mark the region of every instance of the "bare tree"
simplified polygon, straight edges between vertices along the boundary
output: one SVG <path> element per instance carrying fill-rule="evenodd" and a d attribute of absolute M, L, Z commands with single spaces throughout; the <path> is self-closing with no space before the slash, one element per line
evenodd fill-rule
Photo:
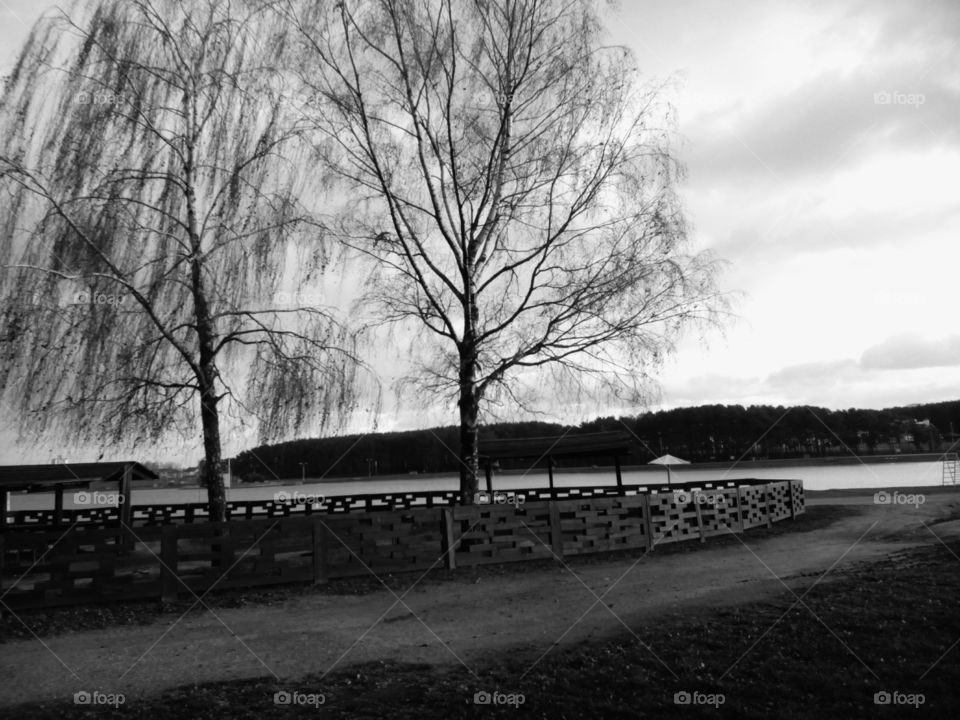
<path fill-rule="evenodd" d="M 78 4 L 70 14 L 42 20 L 33 31 L 6 86 L 0 120 L 0 191 L 5 195 L 0 220 L 1 302 L 0 314 L 0 392 L 24 433 L 34 438 L 57 432 L 64 441 L 110 445 L 159 440 L 172 430 L 203 437 L 204 473 L 212 519 L 224 519 L 226 506 L 221 471 L 223 414 L 257 418 L 262 437 L 275 437 L 292 428 L 332 425 L 355 406 L 357 371 L 353 335 L 308 290 L 330 260 L 328 245 L 304 200 L 312 188 L 303 172 L 312 153 L 293 114 L 283 72 L 273 62 L 285 40 L 268 3 L 257 0 L 106 0 L 93 7 Z"/>
<path fill-rule="evenodd" d="M 414 321 L 433 342 L 417 377 L 428 389 L 451 391 L 459 404 L 462 503 L 470 503 L 478 484 L 478 422 L 483 406 L 518 399 L 523 386 L 557 401 L 583 391 L 639 402 L 650 373 L 690 321 L 716 319 L 723 303 L 715 288 L 716 263 L 706 254 L 689 254 L 684 218 L 675 190 L 681 169 L 671 151 L 671 117 L 659 86 L 642 85 L 628 49 L 602 46 L 601 10 L 593 0 L 343 0 L 334 4 L 288 2 L 280 6 L 298 32 L 303 80 L 325 99 L 313 113 L 333 168 L 350 183 L 354 199 L 341 230 L 351 245 L 375 260 L 382 272 L 370 288 L 385 323 Z"/>

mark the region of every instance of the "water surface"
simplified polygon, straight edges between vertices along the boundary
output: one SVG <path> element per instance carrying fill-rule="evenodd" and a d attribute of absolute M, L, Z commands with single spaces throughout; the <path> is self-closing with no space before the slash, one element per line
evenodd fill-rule
<path fill-rule="evenodd" d="M 754 467 L 745 462 L 732 468 L 702 467 L 692 465 L 671 467 L 670 474 L 673 482 L 700 482 L 731 479 L 801 479 L 806 490 L 877 488 L 904 488 L 942 484 L 942 462 L 925 460 L 888 463 L 769 467 Z M 227 490 L 228 500 L 272 500 L 277 493 L 331 496 L 428 491 L 457 490 L 459 481 L 456 476 L 427 476 L 409 475 L 371 480 L 364 479 L 322 480 L 308 477 L 305 485 L 298 480 L 283 484 L 232 487 Z M 133 499 L 134 505 L 206 503 L 206 492 L 200 489 L 160 488 L 135 488 Z M 617 484 L 613 468 L 559 470 L 554 473 L 555 487 L 600 486 Z M 549 483 L 546 471 L 539 468 L 525 474 L 517 471 L 494 474 L 493 489 L 547 488 Z M 623 484 L 664 483 L 668 474 L 663 467 L 623 468 Z M 22 495 L 11 495 L 11 510 L 49 508 L 53 507 L 52 494 Z M 74 502 L 72 493 L 64 497 L 64 508 L 83 507 Z M 105 497 L 98 505 L 115 504 Z"/>

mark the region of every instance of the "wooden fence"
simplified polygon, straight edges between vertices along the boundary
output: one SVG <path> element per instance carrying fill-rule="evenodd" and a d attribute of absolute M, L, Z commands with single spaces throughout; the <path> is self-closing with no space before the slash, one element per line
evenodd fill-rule
<path fill-rule="evenodd" d="M 335 514 L 386 511 L 421 508 L 450 507 L 458 502 L 460 493 L 456 490 L 440 490 L 375 494 L 354 494 L 324 498 L 322 503 L 284 502 L 269 499 L 227 502 L 227 518 L 233 520 L 245 520 L 311 515 L 316 513 Z M 767 480 L 739 479 L 668 485 L 657 482 L 624 486 L 558 487 L 552 491 L 548 488 L 523 489 L 504 491 L 524 502 L 588 498 L 636 496 L 651 493 L 666 493 L 696 487 L 705 491 L 766 484 Z M 176 523 L 208 522 L 209 518 L 207 503 L 186 503 L 132 505 L 131 525 L 135 527 L 161 526 Z M 120 524 L 117 507 L 62 509 L 62 526 L 78 525 L 103 527 Z M 7 511 L 5 528 L 13 529 L 51 528 L 54 524 L 54 509 Z M 312 495 L 322 489 L 320 485 L 303 486 L 302 495 Z"/>
<path fill-rule="evenodd" d="M 329 513 L 222 522 L 184 522 L 123 528 L 104 528 L 78 524 L 67 530 L 9 530 L 0 535 L 0 600 L 9 608 L 72 604 L 136 598 L 164 598 L 219 589 L 302 582 L 319 584 L 333 578 L 428 569 L 441 566 L 451 568 L 635 548 L 652 551 L 657 545 L 732 533 L 794 517 L 804 511 L 803 482 L 796 480 L 708 487 L 673 487 L 670 491 L 529 501 L 521 494 L 500 495 L 490 505 L 419 507 L 346 513 Z"/>

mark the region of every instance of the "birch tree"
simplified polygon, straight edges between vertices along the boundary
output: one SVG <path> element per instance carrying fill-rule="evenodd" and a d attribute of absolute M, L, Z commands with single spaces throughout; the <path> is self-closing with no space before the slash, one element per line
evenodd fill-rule
<path fill-rule="evenodd" d="M 0 119 L 0 291 L 0 394 L 26 437 L 56 436 L 67 442 L 105 445 L 155 441 L 173 430 L 201 439 L 211 518 L 225 519 L 225 493 L 220 473 L 225 413 L 258 419 L 262 437 L 277 436 L 296 427 L 330 427 L 355 407 L 357 366 L 352 336 L 311 288 L 330 260 L 329 245 L 305 200 L 316 196 L 316 177 L 305 177 L 311 150 L 293 113 L 284 70 L 274 63 L 286 40 L 269 3 L 256 0 L 106 0 L 41 20 L 33 30 L 6 85 Z"/>
<path fill-rule="evenodd" d="M 582 392 L 632 403 L 642 400 L 649 376 L 691 322 L 715 319 L 723 303 L 715 288 L 716 264 L 708 255 L 691 253 L 676 185 L 683 172 L 673 152 L 673 122 L 660 86 L 642 83 L 630 51 L 602 45 L 601 6 L 592 0 L 342 0 L 334 4 L 290 1 L 280 5 L 286 18 L 299 31 L 298 58 L 304 82 L 325 99 L 311 113 L 334 171 L 348 184 L 351 200 L 339 231 L 351 246 L 375 261 L 379 270 L 368 295 L 383 323 L 414 323 L 420 330 L 419 346 L 426 348 L 417 377 L 424 390 L 450 393 L 459 406 L 462 503 L 472 502 L 478 479 L 478 423 L 485 406 L 520 400 L 523 387 L 554 403 Z"/>

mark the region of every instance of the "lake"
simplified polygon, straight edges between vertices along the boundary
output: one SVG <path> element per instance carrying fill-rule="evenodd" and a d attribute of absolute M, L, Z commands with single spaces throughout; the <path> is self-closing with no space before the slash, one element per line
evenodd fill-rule
<path fill-rule="evenodd" d="M 808 465 L 765 463 L 759 467 L 746 462 L 731 468 L 694 466 L 673 466 L 670 472 L 673 482 L 700 482 L 725 479 L 801 479 L 806 490 L 911 487 L 941 485 L 943 464 L 936 460 L 883 463 L 831 465 Z M 321 495 L 331 497 L 340 495 L 452 490 L 459 488 L 456 476 L 426 476 L 410 475 L 371 480 L 355 479 L 320 480 L 308 478 L 305 485 L 298 480 L 289 483 L 230 488 L 226 491 L 229 500 L 270 500 L 279 492 Z M 134 505 L 206 503 L 206 492 L 200 489 L 146 488 L 135 488 Z M 554 473 L 555 487 L 616 485 L 613 468 L 598 469 L 558 470 Z M 523 488 L 549 487 L 546 471 L 539 468 L 525 474 L 518 471 L 494 474 L 493 489 L 509 490 Z M 668 476 L 663 467 L 640 466 L 623 468 L 623 484 L 662 483 Z M 53 506 L 52 496 L 46 494 L 18 495 L 10 497 L 11 510 L 49 508 Z M 78 507 L 69 493 L 64 497 L 64 508 Z M 116 504 L 108 501 L 94 504 L 105 505 Z"/>

